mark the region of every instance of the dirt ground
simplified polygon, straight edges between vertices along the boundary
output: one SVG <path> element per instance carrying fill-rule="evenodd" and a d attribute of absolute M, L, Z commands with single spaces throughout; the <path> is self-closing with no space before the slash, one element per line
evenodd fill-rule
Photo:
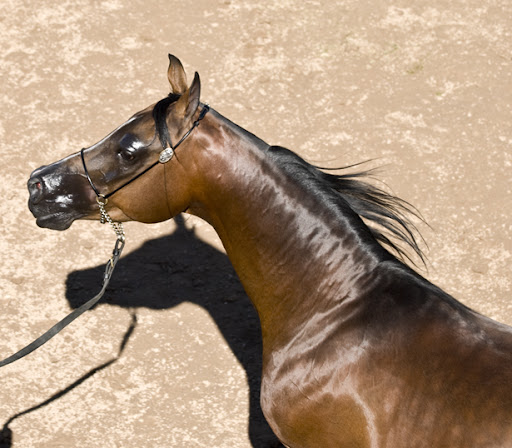
<path fill-rule="evenodd" d="M 115 238 L 110 229 L 95 222 L 78 222 L 63 233 L 38 228 L 27 207 L 26 181 L 32 170 L 93 144 L 135 112 L 167 95 L 167 52 L 182 59 L 190 79 L 196 69 L 202 77 L 202 99 L 229 118 L 272 144 L 287 146 L 318 165 L 339 166 L 372 159 L 388 189 L 417 206 L 431 227 L 418 223 L 427 244 L 428 267 L 420 272 L 469 306 L 497 320 L 512 324 L 511 278 L 512 246 L 512 3 L 507 0 L 428 1 L 310 0 L 208 1 L 142 0 L 1 0 L 0 5 L 0 210 L 0 358 L 16 351 L 100 289 L 102 264 L 109 258 Z M 0 424 L 6 448 L 111 447 L 278 447 L 258 407 L 260 356 L 258 321 L 211 227 L 197 219 L 186 217 L 157 225 L 126 224 L 127 247 L 106 300 L 41 349 L 21 361 L 0 370 Z M 128 341 L 122 354 L 117 357 L 122 340 Z"/>

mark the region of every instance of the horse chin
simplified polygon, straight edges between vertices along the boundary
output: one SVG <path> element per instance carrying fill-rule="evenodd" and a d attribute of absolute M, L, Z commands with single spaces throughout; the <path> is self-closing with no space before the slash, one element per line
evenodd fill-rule
<path fill-rule="evenodd" d="M 83 216 L 76 213 L 61 210 L 59 211 L 52 211 L 45 208 L 40 208 L 29 205 L 29 208 L 33 215 L 36 219 L 36 223 L 39 227 L 62 231 L 68 229 L 75 220 Z"/>
<path fill-rule="evenodd" d="M 59 213 L 50 215 L 42 216 L 36 218 L 36 223 L 39 227 L 44 228 L 61 231 L 68 229 L 75 220 L 76 218 L 64 215 L 64 214 Z"/>
<path fill-rule="evenodd" d="M 68 229 L 74 221 L 88 215 L 84 210 L 77 210 L 64 206 L 60 206 L 54 202 L 43 202 L 34 204 L 29 201 L 28 205 L 29 209 L 36 220 L 36 223 L 39 227 L 62 231 Z"/>

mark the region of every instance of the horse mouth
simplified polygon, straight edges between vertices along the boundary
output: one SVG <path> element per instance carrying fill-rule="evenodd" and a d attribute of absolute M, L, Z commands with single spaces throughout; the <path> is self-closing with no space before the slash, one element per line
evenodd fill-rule
<path fill-rule="evenodd" d="M 68 229 L 74 221 L 80 217 L 77 214 L 64 211 L 60 211 L 52 212 L 43 208 L 38 207 L 30 203 L 29 204 L 29 208 L 33 215 L 36 219 L 36 223 L 39 227 L 62 231 Z"/>
<path fill-rule="evenodd" d="M 61 212 L 37 216 L 33 213 L 36 218 L 36 223 L 39 227 L 62 231 L 68 229 L 71 225 L 74 222 L 75 218 L 66 213 Z"/>
<path fill-rule="evenodd" d="M 41 217 L 36 218 L 36 223 L 39 227 L 62 231 L 68 229 L 71 225 L 75 219 L 71 219 L 64 217 L 60 214 L 52 214 L 54 215 L 49 215 Z"/>

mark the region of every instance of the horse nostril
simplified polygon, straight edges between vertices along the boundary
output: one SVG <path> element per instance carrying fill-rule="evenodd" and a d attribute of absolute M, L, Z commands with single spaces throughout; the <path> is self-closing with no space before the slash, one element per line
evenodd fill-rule
<path fill-rule="evenodd" d="M 43 186 L 42 182 L 39 178 L 35 177 L 34 178 L 30 178 L 27 184 L 29 192 L 30 200 L 30 202 L 34 204 L 40 201 L 42 197 L 43 193 Z"/>

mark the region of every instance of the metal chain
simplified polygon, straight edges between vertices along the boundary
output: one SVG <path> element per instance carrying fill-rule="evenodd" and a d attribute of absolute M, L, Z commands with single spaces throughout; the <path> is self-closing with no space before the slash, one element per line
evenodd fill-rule
<path fill-rule="evenodd" d="M 89 175 L 85 162 L 84 153 L 84 149 L 81 149 L 81 157 L 85 174 L 93 190 L 97 196 L 96 200 L 98 204 L 100 212 L 100 223 L 108 222 L 112 227 L 117 237 L 116 243 L 111 258 L 105 267 L 102 289 L 97 295 L 76 309 L 63 319 L 34 341 L 16 353 L 3 360 L 0 360 L 0 367 L 7 365 L 27 355 L 45 343 L 82 314 L 94 306 L 102 297 L 106 290 L 116 265 L 121 256 L 122 251 L 125 245 L 125 236 L 122 222 L 114 222 L 107 212 L 105 208 L 108 201 L 108 196 L 110 196 L 140 176 L 159 163 L 158 161 L 129 181 L 108 194 L 106 197 L 98 192 Z M 184 140 L 201 121 L 209 110 L 209 106 L 205 105 L 202 110 L 199 117 L 194 123 L 192 127 L 174 147 L 174 149 L 181 144 Z M 163 157 L 160 162 L 164 163 L 172 158 L 173 151 L 167 157 Z"/>
<path fill-rule="evenodd" d="M 124 241 L 125 237 L 123 225 L 121 222 L 114 222 L 107 212 L 104 206 L 108 203 L 108 199 L 102 196 L 98 196 L 96 199 L 100 210 L 100 223 L 103 224 L 107 222 L 111 225 L 119 240 Z"/>

